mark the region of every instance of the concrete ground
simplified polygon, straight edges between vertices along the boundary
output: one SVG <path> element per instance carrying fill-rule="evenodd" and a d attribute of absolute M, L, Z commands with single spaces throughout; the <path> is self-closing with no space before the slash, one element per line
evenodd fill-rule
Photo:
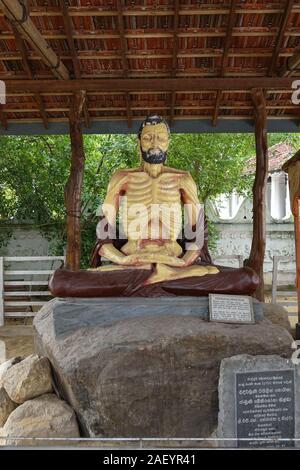
<path fill-rule="evenodd" d="M 0 363 L 4 362 L 10 358 L 16 356 L 26 356 L 31 354 L 34 352 L 33 329 L 32 325 L 12 324 L 11 325 L 11 321 L 7 321 L 4 327 L 0 327 Z"/>

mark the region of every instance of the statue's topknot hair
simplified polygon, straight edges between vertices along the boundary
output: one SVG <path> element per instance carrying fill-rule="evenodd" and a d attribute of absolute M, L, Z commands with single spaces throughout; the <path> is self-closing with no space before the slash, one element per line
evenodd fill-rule
<path fill-rule="evenodd" d="M 155 114 L 154 115 L 150 115 L 146 117 L 146 118 L 141 124 L 140 129 L 139 127 L 138 138 L 140 139 L 143 128 L 147 125 L 154 125 L 162 123 L 166 126 L 168 134 L 170 135 L 170 129 L 168 124 L 166 120 L 159 116 Z"/>

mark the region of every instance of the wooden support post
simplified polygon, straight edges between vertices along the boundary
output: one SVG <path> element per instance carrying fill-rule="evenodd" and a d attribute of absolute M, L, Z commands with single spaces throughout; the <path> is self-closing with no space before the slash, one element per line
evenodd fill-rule
<path fill-rule="evenodd" d="M 290 198 L 291 208 L 294 217 L 295 237 L 296 265 L 296 282 L 298 302 L 298 322 L 296 325 L 296 339 L 300 341 L 300 150 L 295 155 L 284 164 L 282 168 L 284 171 L 288 173 L 289 181 Z"/>
<path fill-rule="evenodd" d="M 295 240 L 296 262 L 296 285 L 297 289 L 298 307 L 298 316 L 297 335 L 297 339 L 300 339 L 300 196 L 295 198 L 293 210 L 294 217 L 295 233 Z"/>
<path fill-rule="evenodd" d="M 69 122 L 70 128 L 71 150 L 71 169 L 69 178 L 65 188 L 65 202 L 67 214 L 66 223 L 67 235 L 66 268 L 75 271 L 80 269 L 81 225 L 81 193 L 83 178 L 85 158 L 83 141 L 83 137 L 81 125 L 81 116 L 85 99 L 85 93 L 82 91 L 73 95 L 73 101 L 70 110 Z"/>
<path fill-rule="evenodd" d="M 251 94 L 254 108 L 255 122 L 256 161 L 256 173 L 253 188 L 253 235 L 250 256 L 247 264 L 256 271 L 260 278 L 260 283 L 254 295 L 261 301 L 264 301 L 264 290 L 263 267 L 265 251 L 266 237 L 265 210 L 265 196 L 268 172 L 267 133 L 266 122 L 267 124 L 265 101 L 264 94 L 262 89 L 252 89 Z"/>

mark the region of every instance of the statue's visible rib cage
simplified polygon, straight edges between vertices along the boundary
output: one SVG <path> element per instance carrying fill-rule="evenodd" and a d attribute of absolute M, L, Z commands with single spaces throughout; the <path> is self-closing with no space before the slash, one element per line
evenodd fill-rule
<path fill-rule="evenodd" d="M 122 228 L 129 241 L 122 251 L 128 254 L 135 252 L 137 247 L 137 243 L 131 243 L 144 239 L 163 239 L 169 242 L 167 251 L 176 256 L 180 255 L 182 250 L 176 242 L 181 233 L 182 227 L 182 203 L 199 205 L 196 186 L 189 173 L 165 167 L 163 172 L 155 178 L 151 177 L 148 173 L 141 169 L 129 170 L 118 170 L 112 178 L 103 207 L 104 214 L 110 224 L 114 223 L 110 218 L 109 209 L 117 199 L 121 197 L 120 210 L 120 218 L 122 222 Z M 191 223 L 196 221 L 191 219 Z"/>

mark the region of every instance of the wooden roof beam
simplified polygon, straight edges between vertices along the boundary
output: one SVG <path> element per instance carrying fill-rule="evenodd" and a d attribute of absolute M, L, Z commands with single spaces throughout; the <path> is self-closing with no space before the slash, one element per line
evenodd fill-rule
<path fill-rule="evenodd" d="M 244 78 L 236 77 L 211 77 L 203 78 L 191 77 L 177 78 L 152 78 L 151 80 L 143 78 L 119 78 L 68 80 L 61 80 L 45 79 L 35 80 L 13 79 L 5 79 L 6 89 L 7 93 L 28 92 L 34 92 L 47 93 L 50 89 L 53 93 L 66 92 L 70 92 L 74 93 L 81 90 L 86 90 L 86 92 L 120 92 L 118 93 L 132 92 L 136 93 L 150 91 L 159 93 L 175 91 L 194 92 L 224 90 L 222 91 L 240 90 L 241 92 L 249 90 L 253 88 L 261 88 L 291 91 L 291 87 L 295 78 L 291 77 L 248 77 Z"/>
<path fill-rule="evenodd" d="M 275 74 L 275 70 L 282 42 L 290 15 L 292 10 L 294 0 L 287 0 L 286 5 L 285 11 L 282 17 L 282 19 L 279 30 L 277 35 L 275 48 L 272 57 L 270 65 L 268 72 L 268 75 L 271 76 Z"/>
<path fill-rule="evenodd" d="M 175 109 L 180 110 L 189 111 L 208 110 L 214 109 L 214 105 L 210 102 L 197 106 L 188 106 L 184 105 L 180 106 L 176 106 Z M 249 110 L 254 108 L 251 105 L 243 103 L 238 102 L 233 105 L 223 104 L 219 108 L 226 110 Z M 278 103 L 265 106 L 267 110 L 294 110 L 298 109 L 296 104 L 286 105 L 284 101 L 283 103 L 278 102 Z M 90 110 L 92 112 L 97 111 L 126 111 L 126 106 L 117 106 L 113 107 L 107 106 L 103 106 L 100 102 L 100 104 L 91 107 Z M 6 106 L 6 113 L 35 113 L 36 109 L 32 107 L 30 108 L 24 108 L 10 107 Z M 46 111 L 50 113 L 59 112 L 64 113 L 69 111 L 69 107 L 67 103 L 65 103 L 57 107 L 53 106 L 47 107 Z M 163 103 L 153 106 L 151 106 L 151 110 L 165 110 L 165 104 Z M 145 104 L 141 106 L 136 105 L 132 106 L 132 110 L 139 111 L 145 110 Z M 249 120 L 251 117 L 249 115 Z"/>
<path fill-rule="evenodd" d="M 62 79 L 69 79 L 69 74 L 66 68 L 60 59 L 46 41 L 29 17 L 25 7 L 21 5 L 18 0 L 0 0 L 0 8 L 4 13 L 11 23 L 13 23 L 23 39 L 26 39 L 38 53 L 45 64 L 50 67 L 56 77 Z"/>
<path fill-rule="evenodd" d="M 34 76 L 28 60 L 27 57 L 24 42 L 17 29 L 13 24 L 12 27 L 15 36 L 16 44 L 21 54 L 21 57 L 24 69 L 30 79 L 34 79 Z M 36 102 L 40 112 L 41 118 L 42 118 L 45 129 L 48 129 L 49 125 L 48 126 L 48 121 L 44 105 L 43 100 L 40 93 L 35 93 L 34 96 Z"/>
<path fill-rule="evenodd" d="M 221 64 L 220 75 L 222 77 L 224 76 L 224 72 L 225 64 L 227 60 L 231 41 L 235 18 L 235 7 L 238 0 L 231 0 L 228 22 L 226 36 L 223 53 Z M 216 126 L 218 117 L 219 109 L 221 98 L 222 90 L 218 90 L 217 93 L 214 113 L 212 123 L 213 121 L 213 126 Z"/>
<path fill-rule="evenodd" d="M 63 14 L 63 19 L 65 30 L 67 36 L 67 40 L 72 60 L 74 70 L 74 74 L 77 79 L 81 79 L 81 72 L 80 65 L 75 45 L 73 34 L 73 28 L 67 5 L 65 0 L 59 0 L 61 9 Z M 87 100 L 85 100 L 83 107 L 83 114 L 86 127 L 90 127 L 90 118 L 87 105 Z"/>
<path fill-rule="evenodd" d="M 173 44 L 172 67 L 172 71 L 171 75 L 172 77 L 176 77 L 177 67 L 177 59 L 179 44 L 178 36 L 179 24 L 179 0 L 175 0 L 174 11 L 174 29 L 173 33 L 174 35 L 173 40 Z M 175 110 L 176 94 L 174 90 L 171 94 L 170 111 L 170 124 L 172 125 L 174 118 Z"/>
<path fill-rule="evenodd" d="M 275 1 L 266 3 L 262 1 L 260 3 L 256 3 L 242 2 L 237 6 L 237 13 L 246 14 L 271 14 L 284 12 L 282 5 Z M 194 7 L 182 5 L 181 6 L 179 14 L 182 15 L 228 15 L 228 10 L 227 5 L 220 4 L 214 3 L 216 4 L 202 4 L 199 7 L 195 6 Z M 93 6 L 83 6 L 77 7 L 70 6 L 70 16 L 75 17 L 88 17 L 92 16 L 101 17 L 109 17 L 117 15 L 117 11 L 113 9 L 106 10 L 101 7 Z M 59 7 L 49 6 L 46 8 L 43 6 L 31 6 L 31 16 L 39 17 L 62 16 L 62 13 Z M 124 16 L 144 16 L 153 13 L 153 7 L 150 5 L 142 8 L 130 6 L 128 9 L 124 10 Z M 169 7 L 166 8 L 159 8 L 155 9 L 155 15 L 162 16 L 173 16 L 173 10 Z M 293 8 L 294 12 L 299 12 L 300 6 L 299 4 L 295 4 Z"/>
<path fill-rule="evenodd" d="M 278 28 L 256 27 L 235 27 L 232 34 L 233 37 L 276 37 Z M 213 37 L 226 37 L 226 28 L 220 28 L 218 29 L 209 27 L 210 28 L 195 28 L 183 29 L 178 33 L 178 37 L 188 38 Z M 125 39 L 146 39 L 144 40 L 155 38 L 173 38 L 173 33 L 162 30 L 154 32 L 150 30 L 147 32 L 131 29 L 125 33 Z M 98 39 L 118 39 L 119 35 L 110 30 L 106 32 L 95 33 L 89 30 L 85 31 L 79 30 L 74 31 L 74 37 L 77 39 L 89 39 L 93 40 Z M 43 40 L 66 40 L 67 38 L 65 33 L 63 33 L 59 30 L 53 30 L 52 29 L 43 31 Z M 284 36 L 299 36 L 300 28 L 298 27 L 289 28 L 289 31 L 284 33 Z M 0 39 L 5 40 L 13 39 L 13 35 L 9 32 L 4 32 L 0 34 Z"/>
<path fill-rule="evenodd" d="M 127 79 L 129 69 L 126 55 L 127 47 L 125 35 L 124 23 L 123 16 L 122 6 L 120 0 L 117 0 L 117 9 L 118 27 L 121 45 L 121 57 L 123 69 L 123 77 Z M 131 99 L 128 91 L 125 95 L 126 104 L 127 118 L 128 128 L 132 128 L 132 120 Z"/>
<path fill-rule="evenodd" d="M 182 50 L 177 53 L 177 58 L 183 58 L 181 59 L 191 58 L 222 57 L 223 53 L 223 49 L 203 48 L 205 49 L 188 49 Z M 120 60 L 120 55 L 114 51 L 100 51 L 92 50 L 86 51 L 82 50 L 76 53 L 79 61 L 94 60 Z M 234 48 L 228 52 L 228 57 L 243 57 L 247 58 L 254 57 L 272 57 L 273 53 L 267 48 L 250 48 L 242 49 Z M 172 53 L 156 53 L 151 51 L 135 50 L 135 52 L 127 51 L 126 55 L 127 59 L 172 59 L 173 55 Z M 0 60 L 10 61 L 21 60 L 23 59 L 17 51 L 2 51 L 0 54 Z M 282 48 L 279 57 L 285 57 L 292 58 L 295 52 L 290 48 Z M 36 61 L 41 59 L 37 54 L 29 53 L 28 52 L 27 57 L 30 61 Z M 72 60 L 71 55 L 63 51 L 60 55 L 61 59 Z"/>

